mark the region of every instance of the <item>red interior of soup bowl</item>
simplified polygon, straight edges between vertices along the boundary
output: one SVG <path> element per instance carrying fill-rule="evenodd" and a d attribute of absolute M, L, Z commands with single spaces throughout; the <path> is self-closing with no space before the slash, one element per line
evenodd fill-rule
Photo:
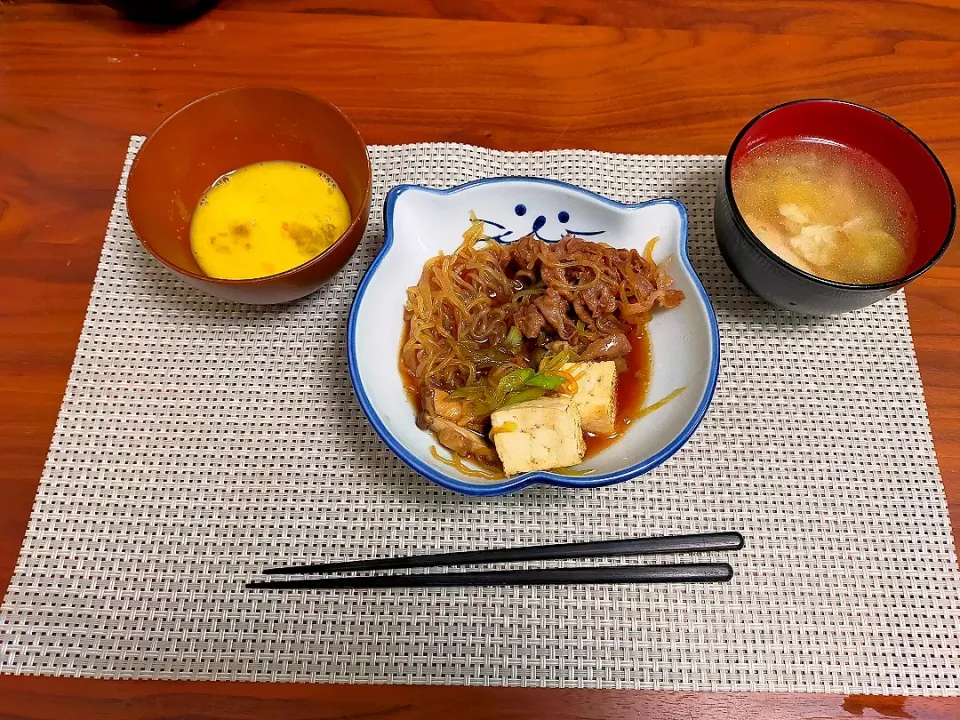
<path fill-rule="evenodd" d="M 836 100 L 803 100 L 772 108 L 746 127 L 736 142 L 733 160 L 734 168 L 748 152 L 765 143 L 782 138 L 807 138 L 831 141 L 869 154 L 894 174 L 903 185 L 915 208 L 918 220 L 917 252 L 905 275 L 905 280 L 927 268 L 941 256 L 949 243 L 956 220 L 956 207 L 954 195 L 945 171 L 930 149 L 911 131 L 891 118 L 869 108 Z"/>

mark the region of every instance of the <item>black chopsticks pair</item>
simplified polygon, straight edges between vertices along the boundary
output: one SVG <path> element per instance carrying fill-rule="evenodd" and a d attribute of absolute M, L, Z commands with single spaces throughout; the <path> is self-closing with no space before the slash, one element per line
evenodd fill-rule
<path fill-rule="evenodd" d="M 732 579 L 733 569 L 728 563 L 691 563 L 632 566 L 610 566 L 440 573 L 357 575 L 359 576 L 257 581 L 246 584 L 248 589 L 308 589 L 449 587 L 700 582 L 723 582 Z M 740 550 L 744 544 L 742 534 L 735 532 L 642 538 L 436 554 L 272 568 L 263 571 L 269 575 L 294 575 L 420 568 L 466 564 L 484 564 L 538 560 L 564 560 L 591 557 L 630 556 Z"/>

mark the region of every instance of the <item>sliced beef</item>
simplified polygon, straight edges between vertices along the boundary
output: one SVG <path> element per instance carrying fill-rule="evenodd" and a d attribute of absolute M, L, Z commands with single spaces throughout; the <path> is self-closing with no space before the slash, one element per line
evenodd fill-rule
<path fill-rule="evenodd" d="M 591 313 L 592 317 L 596 318 L 606 314 L 614 313 L 616 309 L 616 299 L 610 286 L 604 282 L 600 281 L 578 292 L 578 296 Z"/>
<path fill-rule="evenodd" d="M 531 304 L 526 304 L 515 313 L 513 321 L 525 337 L 531 339 L 536 339 L 546 325 L 546 320 L 537 308 L 537 307 Z"/>
<path fill-rule="evenodd" d="M 515 261 L 522 267 L 528 269 L 532 269 L 540 257 L 542 246 L 541 242 L 531 235 L 522 238 L 517 242 L 512 244 L 509 248 Z"/>
<path fill-rule="evenodd" d="M 595 340 L 588 345 L 580 358 L 584 361 L 590 361 L 611 360 L 617 358 L 624 357 L 630 353 L 631 349 L 631 344 L 625 333 L 614 333 L 607 336 Z"/>
<path fill-rule="evenodd" d="M 567 340 L 571 339 L 576 332 L 576 327 L 567 315 L 569 304 L 552 286 L 545 293 L 534 300 L 534 304 L 546 320 L 562 339 Z"/>
<path fill-rule="evenodd" d="M 553 289 L 554 293 L 567 300 L 572 300 L 574 293 L 574 288 L 570 284 L 565 275 L 564 269 L 556 265 L 541 264 L 540 270 L 542 279 L 549 291 Z"/>
<path fill-rule="evenodd" d="M 582 298 L 582 291 L 574 296 L 572 302 L 573 308 L 578 318 L 584 323 L 589 326 L 593 326 L 594 319 L 589 309 L 584 302 Z"/>

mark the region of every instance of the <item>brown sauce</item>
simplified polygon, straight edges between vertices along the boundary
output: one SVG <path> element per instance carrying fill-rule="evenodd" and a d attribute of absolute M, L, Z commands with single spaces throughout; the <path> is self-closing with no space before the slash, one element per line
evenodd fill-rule
<path fill-rule="evenodd" d="M 585 459 L 596 455 L 611 445 L 623 436 L 635 419 L 642 416 L 650 379 L 651 357 L 649 335 L 645 331 L 640 337 L 631 338 L 632 350 L 626 359 L 628 364 L 626 370 L 618 375 L 617 384 L 617 411 L 614 434 L 606 435 L 598 435 L 590 432 L 584 434 L 586 449 Z"/>

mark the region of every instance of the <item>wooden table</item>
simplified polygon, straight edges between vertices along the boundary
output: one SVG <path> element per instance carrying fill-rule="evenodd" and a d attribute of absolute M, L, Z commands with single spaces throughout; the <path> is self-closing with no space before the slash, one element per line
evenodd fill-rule
<path fill-rule="evenodd" d="M 166 115 L 188 101 L 219 88 L 250 83 L 293 85 L 324 96 L 349 113 L 369 143 L 455 141 L 509 149 L 583 148 L 636 153 L 724 153 L 742 123 L 767 106 L 798 97 L 831 96 L 862 102 L 892 114 L 926 138 L 953 177 L 960 180 L 960 0 L 652 0 L 227 0 L 198 21 L 179 28 L 136 27 L 100 5 L 0 0 L 0 574 L 1 592 L 12 574 L 77 342 L 129 134 L 150 132 Z M 23 718 L 336 718 L 350 717 L 407 718 L 828 718 L 853 716 L 958 719 L 960 699 L 730 693 L 636 692 L 80 680 L 0 677 L 0 716 Z M 960 249 L 956 244 L 940 264 L 908 289 L 908 305 L 940 463 L 955 529 L 960 525 Z"/>

